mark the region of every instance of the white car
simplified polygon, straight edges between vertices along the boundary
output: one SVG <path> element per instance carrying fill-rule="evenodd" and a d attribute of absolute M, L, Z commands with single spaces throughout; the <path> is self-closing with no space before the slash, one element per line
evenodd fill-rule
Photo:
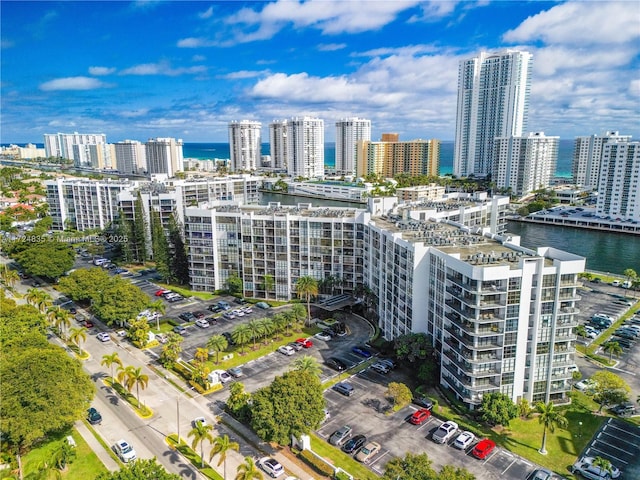
<path fill-rule="evenodd" d="M 113 450 L 123 463 L 127 463 L 136 459 L 137 458 L 136 453 L 132 446 L 122 439 L 115 443 L 112 447 Z"/>
<path fill-rule="evenodd" d="M 209 328 L 210 326 L 209 322 L 205 319 L 197 319 L 195 323 L 198 327 L 203 328 Z"/>
<path fill-rule="evenodd" d="M 455 448 L 464 450 L 473 443 L 475 439 L 475 435 L 468 431 L 464 431 L 457 437 L 453 444 Z"/>
<path fill-rule="evenodd" d="M 283 466 L 276 460 L 272 458 L 265 458 L 260 461 L 261 468 L 273 478 L 277 478 L 285 473 Z"/>
<path fill-rule="evenodd" d="M 211 373 L 213 373 L 217 375 L 220 382 L 224 384 L 232 380 L 233 378 L 227 371 L 223 370 L 215 370 Z"/>
<path fill-rule="evenodd" d="M 191 423 L 194 428 L 199 424 L 203 426 L 206 426 L 207 424 L 205 417 L 195 417 L 197 418 L 193 419 Z"/>
<path fill-rule="evenodd" d="M 293 347 L 286 345 L 282 345 L 284 346 L 280 346 L 278 349 L 279 352 L 285 355 L 290 356 L 295 354 L 295 350 Z"/>
<path fill-rule="evenodd" d="M 237 317 L 244 317 L 245 314 L 244 311 L 237 309 L 235 310 L 233 310 L 232 313 L 234 315 Z"/>
<path fill-rule="evenodd" d="M 323 332 L 320 332 L 314 335 L 314 337 L 324 341 L 328 341 L 332 339 L 331 335 L 328 334 Z"/>
<path fill-rule="evenodd" d="M 611 465 L 611 472 L 606 472 L 600 467 L 593 465 L 595 458 L 593 457 L 583 457 L 576 462 L 573 466 L 573 472 L 579 472 L 581 476 L 591 480 L 601 480 L 616 479 L 620 477 L 621 473 L 619 469 L 613 465 Z"/>
<path fill-rule="evenodd" d="M 106 332 L 99 332 L 96 337 L 99 341 L 103 342 L 107 342 L 111 340 L 110 335 Z"/>

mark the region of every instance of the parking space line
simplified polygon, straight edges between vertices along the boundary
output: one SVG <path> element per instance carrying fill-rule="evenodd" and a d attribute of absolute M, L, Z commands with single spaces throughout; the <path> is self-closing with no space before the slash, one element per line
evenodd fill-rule
<path fill-rule="evenodd" d="M 628 451 L 622 448 L 616 446 L 607 442 L 601 441 L 600 442 L 601 443 L 602 443 L 608 447 L 625 453 L 629 453 Z M 594 442 L 594 443 L 598 443 L 598 442 Z M 596 448 L 595 445 L 594 448 Z"/>
<path fill-rule="evenodd" d="M 612 423 L 608 423 L 603 429 L 603 431 L 607 429 L 607 428 L 611 428 L 622 431 L 635 437 L 639 439 L 640 439 L 640 435 L 638 435 L 629 430 L 620 428 L 616 425 Z"/>
<path fill-rule="evenodd" d="M 594 450 L 603 454 L 604 456 L 612 458 L 625 464 L 625 465 L 629 463 L 612 455 L 604 451 L 599 449 L 592 445 L 592 446 L 587 449 L 587 452 L 591 451 L 589 450 Z"/>
<path fill-rule="evenodd" d="M 385 452 L 379 455 L 377 455 L 373 462 L 370 462 L 369 464 L 370 468 L 374 469 L 373 468 L 373 466 L 386 455 L 389 453 L 389 450 L 386 450 Z"/>
<path fill-rule="evenodd" d="M 515 463 L 516 463 L 517 459 L 514 458 L 512 462 L 503 470 L 501 474 L 504 475 L 507 470 Z"/>

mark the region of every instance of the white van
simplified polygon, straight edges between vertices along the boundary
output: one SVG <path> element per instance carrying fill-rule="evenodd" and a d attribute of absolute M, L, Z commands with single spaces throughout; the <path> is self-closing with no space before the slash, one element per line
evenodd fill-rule
<path fill-rule="evenodd" d="M 100 266 L 108 262 L 108 259 L 100 257 L 93 259 L 93 264 L 97 266 Z"/>
<path fill-rule="evenodd" d="M 631 288 L 632 284 L 632 282 L 628 280 L 626 281 L 624 281 L 620 286 L 625 289 L 627 289 Z"/>

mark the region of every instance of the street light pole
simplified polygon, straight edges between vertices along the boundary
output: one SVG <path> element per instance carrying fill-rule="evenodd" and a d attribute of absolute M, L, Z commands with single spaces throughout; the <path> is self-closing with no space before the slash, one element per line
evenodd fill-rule
<path fill-rule="evenodd" d="M 177 411 L 177 444 L 179 448 L 180 442 L 180 418 L 179 401 L 180 397 L 178 396 L 176 401 Z"/>
<path fill-rule="evenodd" d="M 581 437 L 582 433 L 582 423 L 580 420 L 579 425 L 579 435 L 577 436 Z"/>

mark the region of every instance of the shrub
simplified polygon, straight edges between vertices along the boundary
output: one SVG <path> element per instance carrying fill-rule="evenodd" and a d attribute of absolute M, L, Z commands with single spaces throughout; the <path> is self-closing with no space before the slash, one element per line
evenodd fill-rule
<path fill-rule="evenodd" d="M 299 455 L 301 459 L 315 470 L 320 474 L 327 476 L 332 476 L 334 472 L 333 467 L 328 464 L 324 461 L 314 455 L 311 451 L 307 450 L 303 450 Z"/>

